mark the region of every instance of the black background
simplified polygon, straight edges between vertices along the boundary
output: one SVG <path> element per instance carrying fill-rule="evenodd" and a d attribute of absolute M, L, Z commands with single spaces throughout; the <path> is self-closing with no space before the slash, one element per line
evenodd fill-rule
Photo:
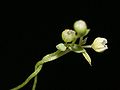
<path fill-rule="evenodd" d="M 88 35 L 88 40 L 87 44 L 91 44 L 96 37 L 103 37 L 107 38 L 108 42 L 108 47 L 109 49 L 102 53 L 97 53 L 91 49 L 86 49 L 91 57 L 93 66 L 91 68 L 82 55 L 71 52 L 68 54 L 52 62 L 46 63 L 43 67 L 41 71 L 38 75 L 38 82 L 36 90 L 95 90 L 119 90 L 119 57 L 117 53 L 118 47 L 119 33 L 117 33 L 119 25 L 117 26 L 118 17 L 118 13 L 113 2 L 97 1 L 90 1 L 92 0 L 84 1 L 81 0 L 77 2 L 75 1 L 63 2 L 58 1 L 50 2 L 52 1 L 38 2 L 5 2 L 1 8 L 1 22 L 0 41 L 1 46 L 0 53 L 1 51 L 0 74 L 0 90 L 8 90 L 20 84 L 34 71 L 34 67 L 37 61 L 38 61 L 45 55 L 52 52 L 56 51 L 55 46 L 59 43 L 63 42 L 61 38 L 61 33 L 65 28 L 73 29 L 73 24 L 75 21 L 80 19 L 85 20 L 88 26 L 91 30 Z M 31 90 L 33 81 L 32 79 L 25 87 L 20 90 Z"/>

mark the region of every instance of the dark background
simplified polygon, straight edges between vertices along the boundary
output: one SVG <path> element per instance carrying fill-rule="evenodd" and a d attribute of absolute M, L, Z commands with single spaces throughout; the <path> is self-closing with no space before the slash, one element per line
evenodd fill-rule
<path fill-rule="evenodd" d="M 119 29 L 116 21 L 118 21 L 118 12 L 113 2 L 108 2 L 95 0 L 95 1 L 88 0 L 88 1 L 81 0 L 78 2 L 74 1 L 70 2 L 59 1 L 53 2 L 48 1 L 42 2 L 5 2 L 1 8 L 1 20 L 0 43 L 1 47 L 0 52 L 1 52 L 0 61 L 1 59 L 0 66 L 0 90 L 8 90 L 20 84 L 34 71 L 34 67 L 37 61 L 38 61 L 45 55 L 52 52 L 56 51 L 55 46 L 59 43 L 63 42 L 61 38 L 61 33 L 65 28 L 73 29 L 73 24 L 75 21 L 80 19 L 85 20 L 88 26 L 91 30 L 88 36 L 88 40 L 87 44 L 91 44 L 96 37 L 103 37 L 107 38 L 108 42 L 108 47 L 109 49 L 102 53 L 97 53 L 91 49 L 87 49 L 88 52 L 92 59 L 92 68 L 90 66 L 81 54 L 77 54 L 72 52 L 52 62 L 46 63 L 43 67 L 41 71 L 38 75 L 38 79 L 37 90 L 96 90 L 119 90 L 119 60 L 117 52 L 118 48 L 119 32 L 118 34 Z M 33 81 L 32 79 L 25 87 L 20 90 L 31 90 Z"/>

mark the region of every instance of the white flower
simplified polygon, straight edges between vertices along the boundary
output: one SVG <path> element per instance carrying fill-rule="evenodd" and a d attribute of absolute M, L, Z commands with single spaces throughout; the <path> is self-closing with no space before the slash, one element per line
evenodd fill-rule
<path fill-rule="evenodd" d="M 106 50 L 107 48 L 108 50 L 107 44 L 106 46 L 107 42 L 107 39 L 99 37 L 97 37 L 93 42 L 91 46 L 96 52 L 102 52 Z"/>

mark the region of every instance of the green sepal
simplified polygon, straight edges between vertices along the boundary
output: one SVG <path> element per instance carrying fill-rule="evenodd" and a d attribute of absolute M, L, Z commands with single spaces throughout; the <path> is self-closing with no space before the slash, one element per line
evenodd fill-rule
<path fill-rule="evenodd" d="M 85 35 L 83 36 L 86 36 L 90 31 L 90 29 L 87 29 Z"/>

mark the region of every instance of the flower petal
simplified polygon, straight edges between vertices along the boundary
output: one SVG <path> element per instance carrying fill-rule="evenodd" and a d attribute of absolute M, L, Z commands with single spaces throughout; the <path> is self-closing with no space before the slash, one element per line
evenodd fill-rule
<path fill-rule="evenodd" d="M 107 39 L 99 37 L 97 37 L 93 42 L 91 46 L 96 52 L 102 52 L 106 50 L 107 49 L 108 49 L 107 45 L 104 45 L 107 43 Z"/>

